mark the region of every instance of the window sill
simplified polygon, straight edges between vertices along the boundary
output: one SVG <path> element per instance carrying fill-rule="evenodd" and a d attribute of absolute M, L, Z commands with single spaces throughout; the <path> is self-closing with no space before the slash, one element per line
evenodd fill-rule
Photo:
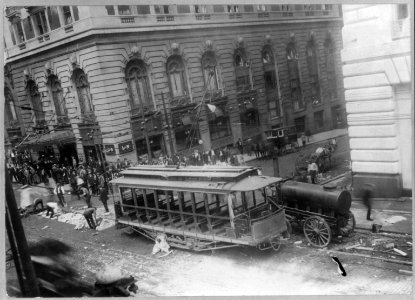
<path fill-rule="evenodd" d="M 64 28 L 65 33 L 72 32 L 73 30 L 73 24 L 68 24 L 70 25 L 66 25 Z"/>

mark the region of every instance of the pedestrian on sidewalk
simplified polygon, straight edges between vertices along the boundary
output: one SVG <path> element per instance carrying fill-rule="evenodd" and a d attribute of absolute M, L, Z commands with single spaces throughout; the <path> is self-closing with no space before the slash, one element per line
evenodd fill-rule
<path fill-rule="evenodd" d="M 375 186 L 375 185 L 369 183 L 365 183 L 363 186 L 362 193 L 362 200 L 367 209 L 367 220 L 369 221 L 373 221 L 373 219 L 371 219 L 371 213 L 372 201 L 373 193 Z"/>
<path fill-rule="evenodd" d="M 91 208 L 91 196 L 90 192 L 87 187 L 86 187 L 84 183 L 80 188 L 80 192 L 81 192 L 80 196 L 85 200 L 88 207 L 89 208 Z"/>
<path fill-rule="evenodd" d="M 67 205 L 65 200 L 64 197 L 64 190 L 61 182 L 58 182 L 54 190 L 54 194 L 57 195 L 59 202 L 59 204 L 63 207 L 65 207 Z"/>

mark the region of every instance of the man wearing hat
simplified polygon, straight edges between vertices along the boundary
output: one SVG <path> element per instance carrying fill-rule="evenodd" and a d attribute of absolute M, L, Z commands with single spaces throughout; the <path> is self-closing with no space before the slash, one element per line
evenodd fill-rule
<path fill-rule="evenodd" d="M 88 208 L 91 208 L 91 195 L 85 183 L 79 185 L 80 189 L 80 196 L 86 201 Z"/>

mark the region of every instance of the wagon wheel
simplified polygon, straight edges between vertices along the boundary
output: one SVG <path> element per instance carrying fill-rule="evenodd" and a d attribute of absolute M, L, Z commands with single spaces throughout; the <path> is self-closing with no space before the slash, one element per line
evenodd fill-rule
<path fill-rule="evenodd" d="M 322 248 L 327 246 L 331 239 L 331 230 L 327 222 L 322 218 L 318 216 L 312 216 L 308 218 L 304 221 L 303 229 L 305 236 L 309 243 L 314 246 Z"/>
<path fill-rule="evenodd" d="M 273 237 L 271 238 L 270 239 L 270 244 L 273 250 L 277 252 L 280 248 L 281 247 L 280 238 L 278 237 Z"/>

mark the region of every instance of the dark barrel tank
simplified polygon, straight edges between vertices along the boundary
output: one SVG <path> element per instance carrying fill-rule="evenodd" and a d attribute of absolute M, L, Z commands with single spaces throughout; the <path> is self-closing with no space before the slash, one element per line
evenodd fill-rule
<path fill-rule="evenodd" d="M 351 195 L 348 191 L 332 189 L 326 189 L 322 186 L 313 184 L 293 181 L 287 181 L 281 186 L 281 191 L 284 201 L 286 201 L 288 207 L 291 207 L 296 201 L 298 205 L 305 204 L 309 205 L 311 207 L 319 207 L 325 210 L 333 210 L 340 214 L 346 214 L 350 210 L 351 204 Z"/>

